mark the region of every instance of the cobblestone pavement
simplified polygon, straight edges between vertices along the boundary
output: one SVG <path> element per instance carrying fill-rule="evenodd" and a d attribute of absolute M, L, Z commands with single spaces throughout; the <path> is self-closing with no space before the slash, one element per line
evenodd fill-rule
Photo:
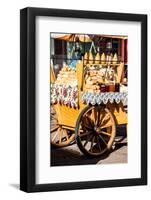
<path fill-rule="evenodd" d="M 127 144 L 126 139 L 124 142 L 117 144 L 116 144 L 114 149 L 110 154 L 97 158 L 88 158 L 84 155 L 81 153 L 76 144 L 73 144 L 66 147 L 60 148 L 51 148 L 51 166 L 59 166 L 76 165 L 95 164 L 103 164 L 126 163 L 127 161 Z"/>

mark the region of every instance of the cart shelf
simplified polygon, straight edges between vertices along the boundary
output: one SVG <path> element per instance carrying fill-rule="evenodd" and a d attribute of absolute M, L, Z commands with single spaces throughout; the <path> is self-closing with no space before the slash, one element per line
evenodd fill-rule
<path fill-rule="evenodd" d="M 95 64 L 90 64 L 88 63 L 84 65 L 92 67 L 90 66 L 99 66 L 102 67 L 100 66 L 105 67 L 111 66 L 112 67 L 117 67 L 121 65 L 121 63 L 109 63 Z"/>

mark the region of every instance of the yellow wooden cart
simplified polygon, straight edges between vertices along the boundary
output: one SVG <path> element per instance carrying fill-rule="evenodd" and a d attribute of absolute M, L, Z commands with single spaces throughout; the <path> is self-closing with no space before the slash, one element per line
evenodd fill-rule
<path fill-rule="evenodd" d="M 113 144 L 115 140 L 116 132 L 116 126 L 123 124 L 127 125 L 127 114 L 125 110 L 124 106 L 122 102 L 118 103 L 112 103 L 108 102 L 107 104 L 95 105 L 90 104 L 86 105 L 81 98 L 81 93 L 83 92 L 84 84 L 84 62 L 78 62 L 76 66 L 77 79 L 78 83 L 78 107 L 74 108 L 58 103 L 54 105 L 51 105 L 51 132 L 50 130 L 51 136 L 51 144 L 57 147 L 62 147 L 70 144 L 75 141 L 80 149 L 85 155 L 90 156 L 100 156 L 111 149 Z M 114 67 L 116 67 L 117 77 L 118 82 L 120 82 L 124 65 L 124 63 L 120 63 L 118 64 L 114 64 Z M 55 77 L 54 72 L 51 66 L 51 83 L 55 81 Z"/>

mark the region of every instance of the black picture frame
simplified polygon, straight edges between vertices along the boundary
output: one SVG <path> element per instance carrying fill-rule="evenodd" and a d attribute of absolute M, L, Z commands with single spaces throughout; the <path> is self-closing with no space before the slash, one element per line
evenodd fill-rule
<path fill-rule="evenodd" d="M 29 192 L 55 191 L 60 190 L 68 190 L 83 189 L 96 188 L 115 187 L 139 185 L 147 185 L 147 15 L 139 14 L 114 13 L 108 12 L 96 12 L 92 11 L 55 9 L 41 8 L 36 8 L 28 7 L 20 10 L 20 188 L 22 191 Z M 141 178 L 124 179 L 116 180 L 105 180 L 95 181 L 79 182 L 61 183 L 39 184 L 35 184 L 35 172 L 36 168 L 35 157 L 36 152 L 35 147 L 35 130 L 35 110 L 36 112 L 35 103 L 36 99 L 35 90 L 36 85 L 35 84 L 36 77 L 35 73 L 36 69 L 35 60 L 35 20 L 37 16 L 47 16 L 75 18 L 93 19 L 114 20 L 120 21 L 141 22 L 141 156 Z"/>

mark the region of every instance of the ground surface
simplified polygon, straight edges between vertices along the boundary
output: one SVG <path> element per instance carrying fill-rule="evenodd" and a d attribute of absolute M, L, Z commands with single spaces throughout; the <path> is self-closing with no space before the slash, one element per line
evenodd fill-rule
<path fill-rule="evenodd" d="M 75 165 L 94 164 L 108 164 L 113 163 L 111 164 L 118 163 L 126 163 L 127 161 L 127 144 L 126 140 L 120 144 L 116 144 L 114 149 L 110 154 L 102 156 L 103 157 L 97 158 L 88 158 L 80 152 L 80 151 L 76 144 L 73 144 L 66 147 L 60 148 L 51 148 L 51 166 L 60 166 Z"/>

